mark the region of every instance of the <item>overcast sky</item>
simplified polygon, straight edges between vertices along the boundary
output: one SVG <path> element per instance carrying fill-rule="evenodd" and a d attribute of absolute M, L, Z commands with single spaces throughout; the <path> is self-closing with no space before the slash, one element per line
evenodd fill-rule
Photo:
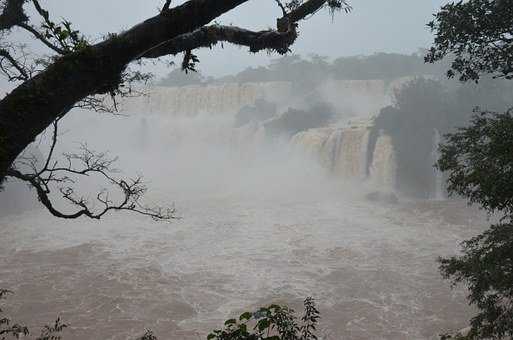
<path fill-rule="evenodd" d="M 432 37 L 426 26 L 432 15 L 446 0 L 352 0 L 353 12 L 349 14 L 340 13 L 332 19 L 327 10 L 318 14 L 301 24 L 301 36 L 293 48 L 293 52 L 305 55 L 313 53 L 332 57 L 367 54 L 378 52 L 396 52 L 410 54 L 430 44 Z M 138 22 L 156 14 L 164 0 L 45 0 L 45 4 L 55 16 L 70 19 L 78 28 L 92 37 L 99 38 L 101 34 L 118 31 L 128 28 Z M 224 49 L 203 50 L 198 53 L 201 61 L 200 69 L 203 74 L 217 76 L 237 72 L 249 66 L 255 66 L 268 63 L 269 58 L 277 57 L 261 53 L 256 55 L 248 54 L 246 49 L 226 45 Z M 231 24 L 253 29 L 264 29 L 274 26 L 275 19 L 280 13 L 273 0 L 252 0 L 217 20 L 222 23 Z M 173 4 L 184 2 L 175 0 Z"/>

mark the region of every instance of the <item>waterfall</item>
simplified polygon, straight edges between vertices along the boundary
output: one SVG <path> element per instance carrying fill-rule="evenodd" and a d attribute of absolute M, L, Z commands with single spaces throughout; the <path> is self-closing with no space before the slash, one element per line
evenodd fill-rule
<path fill-rule="evenodd" d="M 444 181 L 443 174 L 438 168 L 433 166 L 433 175 L 434 179 L 433 183 L 434 187 L 431 194 L 431 198 L 434 200 L 444 200 L 445 198 Z M 432 160 L 432 164 L 435 164 L 438 160 L 440 156 L 439 147 L 441 140 L 441 136 L 439 130 L 435 128 L 433 135 L 433 145 L 431 154 Z"/>
<path fill-rule="evenodd" d="M 305 96 L 294 93 L 292 82 L 280 81 L 272 82 L 222 83 L 216 83 L 204 85 L 191 85 L 176 87 L 166 87 L 154 86 L 148 89 L 142 89 L 146 96 L 131 98 L 125 98 L 122 105 L 124 110 L 129 113 L 164 114 L 171 116 L 194 116 L 202 114 L 225 115 L 231 115 L 236 113 L 244 106 L 253 105 L 258 97 L 285 107 L 295 104 L 306 106 L 312 103 L 305 102 Z M 391 97 L 384 80 L 328 80 L 311 91 L 320 95 L 320 99 L 332 105 L 347 117 L 354 117 L 365 118 L 378 113 L 381 108 L 391 104 Z"/>
<path fill-rule="evenodd" d="M 373 154 L 372 165 L 371 163 L 370 174 L 371 182 L 380 189 L 389 190 L 394 190 L 396 186 L 397 166 L 396 161 L 395 150 L 394 150 L 391 137 L 380 132 L 380 134 L 377 140 Z"/>
<path fill-rule="evenodd" d="M 308 157 L 318 162 L 328 169 L 332 169 L 332 159 L 333 155 L 330 152 L 331 148 L 328 147 L 330 137 L 333 135 L 334 129 L 332 128 L 321 128 L 317 129 L 311 129 L 297 133 L 291 139 L 290 143 L 292 151 L 302 153 Z"/>
<path fill-rule="evenodd" d="M 369 135 L 367 127 L 349 127 L 351 128 L 342 129 L 335 132 L 336 135 L 334 139 L 335 141 L 332 152 L 333 156 L 332 161 L 332 172 L 338 177 L 346 179 L 364 179 L 366 175 L 366 171 L 365 162 Z"/>
<path fill-rule="evenodd" d="M 331 172 L 335 172 L 337 165 L 338 160 L 343 139 L 343 134 L 342 130 L 338 129 L 331 133 L 326 141 L 322 147 L 322 159 L 324 160 L 324 164 Z"/>
<path fill-rule="evenodd" d="M 291 83 L 287 82 L 269 82 L 265 83 L 230 83 L 207 85 L 193 85 L 178 87 L 160 87 L 156 86 L 149 89 L 148 95 L 134 98 L 127 98 L 123 104 L 123 109 L 130 113 L 163 114 L 171 116 L 194 116 L 204 114 L 212 114 L 233 115 L 244 106 L 253 104 L 259 98 L 265 98 L 270 101 L 279 103 L 288 99 L 291 95 Z"/>
<path fill-rule="evenodd" d="M 369 129 L 369 125 L 366 121 L 365 124 L 357 125 L 341 128 L 331 128 L 311 129 L 299 133 L 292 137 L 291 144 L 295 150 L 300 149 L 317 160 L 337 178 L 346 179 L 357 179 L 362 180 L 366 178 L 367 152 L 370 134 Z"/>
<path fill-rule="evenodd" d="M 265 83 L 231 83 L 187 86 L 179 87 L 152 87 L 148 96 L 129 99 L 124 103 L 124 107 L 129 112 L 141 114 L 157 122 L 165 131 L 167 145 L 180 145 L 191 142 L 195 145 L 228 143 L 235 157 L 249 159 L 269 142 L 265 129 L 261 124 L 243 126 L 237 129 L 232 129 L 230 122 L 238 111 L 244 106 L 253 105 L 258 98 L 263 98 L 278 105 L 287 105 L 295 100 L 291 82 L 269 82 Z M 331 173 L 334 177 L 346 180 L 364 180 L 368 177 L 379 186 L 389 189 L 395 189 L 396 171 L 395 156 L 390 137 L 383 135 L 378 138 L 374 150 L 368 150 L 372 122 L 366 117 L 390 103 L 390 97 L 386 90 L 385 82 L 381 80 L 345 80 L 341 81 L 328 81 L 317 89 L 327 102 L 333 104 L 339 112 L 344 112 L 345 118 L 338 122 L 339 126 L 311 129 L 298 133 L 289 141 L 289 145 L 296 150 L 300 149 Z M 351 115 L 363 120 L 359 122 L 346 121 Z"/>

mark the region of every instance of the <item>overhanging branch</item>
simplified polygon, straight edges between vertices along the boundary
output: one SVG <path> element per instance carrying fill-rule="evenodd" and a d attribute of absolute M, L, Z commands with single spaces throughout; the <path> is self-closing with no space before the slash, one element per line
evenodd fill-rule
<path fill-rule="evenodd" d="M 179 53 L 205 47 L 211 47 L 220 42 L 226 42 L 241 46 L 249 47 L 250 52 L 258 52 L 264 50 L 271 50 L 283 54 L 288 52 L 290 47 L 295 41 L 297 37 L 296 23 L 319 10 L 326 5 L 333 6 L 336 4 L 348 6 L 345 1 L 337 0 L 331 5 L 329 0 L 309 0 L 288 13 L 281 2 L 276 0 L 282 10 L 284 16 L 277 20 L 277 30 L 271 30 L 253 31 L 234 26 L 213 25 L 202 27 L 192 32 L 184 34 L 153 47 L 149 50 L 144 52 L 139 58 L 156 58 L 168 55 L 175 55 Z"/>
<path fill-rule="evenodd" d="M 280 32 L 273 30 L 258 31 L 257 32 L 233 26 L 212 25 L 203 27 L 191 33 L 185 34 L 164 43 L 146 52 L 141 56 L 144 58 L 156 58 L 168 55 L 175 55 L 184 51 L 188 51 L 204 47 L 211 47 L 220 42 L 226 42 L 241 46 L 249 47 L 250 51 L 254 53 L 264 50 L 273 50 L 281 54 L 288 52 L 290 47 L 297 37 L 297 33 L 294 27 L 286 32 Z"/>

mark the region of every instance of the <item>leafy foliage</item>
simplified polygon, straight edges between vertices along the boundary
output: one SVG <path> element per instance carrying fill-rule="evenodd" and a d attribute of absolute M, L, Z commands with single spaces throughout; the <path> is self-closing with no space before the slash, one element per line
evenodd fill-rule
<path fill-rule="evenodd" d="M 440 269 L 445 278 L 452 280 L 453 284 L 464 283 L 469 287 L 469 302 L 478 308 L 478 313 L 471 321 L 471 330 L 467 337 L 471 339 L 490 338 L 494 339 L 511 338 L 513 334 L 513 183 L 513 119 L 512 110 L 492 112 L 489 107 L 487 111 L 478 110 L 468 126 L 446 135 L 446 139 L 440 148 L 441 156 L 437 163 L 438 168 L 448 173 L 448 193 L 454 195 L 461 195 L 491 213 L 502 214 L 501 222 L 483 233 L 463 243 L 461 256 L 440 259 Z M 469 0 L 446 4 L 429 25 L 436 35 L 434 45 L 426 56 L 426 61 L 433 62 L 452 54 L 454 59 L 447 75 L 452 78 L 457 73 L 462 81 L 473 80 L 477 82 L 483 74 L 491 74 L 496 78 L 513 79 L 513 6 L 510 0 Z"/>
<path fill-rule="evenodd" d="M 489 212 L 501 212 L 509 216 L 513 216 L 513 122 L 512 109 L 504 113 L 483 112 L 473 117 L 471 123 L 468 127 L 460 128 L 456 133 L 448 134 L 445 143 L 440 147 L 441 157 L 437 163 L 440 170 L 449 172 L 448 183 L 448 190 L 450 194 L 457 194 L 468 198 L 472 203 L 477 203 Z"/>
<path fill-rule="evenodd" d="M 478 307 L 479 313 L 471 321 L 471 330 L 468 338 L 477 339 L 492 339 L 511 338 L 513 334 L 513 232 L 513 224 L 510 221 L 495 225 L 483 233 L 463 243 L 463 256 L 446 259 L 440 259 L 441 270 L 445 278 L 451 278 L 455 284 L 462 282 L 466 283 L 470 290 L 469 301 Z"/>
<path fill-rule="evenodd" d="M 29 329 L 25 326 L 14 322 L 8 317 L 4 315 L 4 311 L 0 307 L 0 340 L 18 339 L 26 337 L 30 335 Z M 57 318 L 53 324 L 43 326 L 40 335 L 34 339 L 37 340 L 62 340 L 61 334 L 68 325 L 62 322 L 60 318 Z M 12 292 L 4 289 L 0 289 L 0 301 L 5 299 L 8 294 L 12 294 Z"/>
<path fill-rule="evenodd" d="M 312 298 L 307 298 L 304 302 L 304 313 L 299 324 L 294 310 L 285 306 L 273 305 L 266 307 L 260 309 L 254 313 L 246 312 L 240 315 L 238 319 L 229 319 L 224 324 L 224 328 L 215 330 L 207 336 L 207 340 L 317 340 L 318 338 L 315 333 L 317 324 L 320 317 L 319 313 Z"/>
<path fill-rule="evenodd" d="M 81 35 L 79 31 L 74 29 L 71 22 L 64 20 L 59 24 L 53 22 L 49 19 L 48 12 L 44 11 L 44 15 L 45 21 L 41 27 L 45 38 L 52 41 L 68 54 L 75 51 L 79 51 L 90 45 L 89 44 L 88 41 Z"/>
<path fill-rule="evenodd" d="M 318 340 L 316 333 L 320 315 L 313 298 L 309 297 L 304 300 L 304 312 L 299 321 L 295 311 L 287 306 L 273 305 L 261 308 L 254 312 L 244 312 L 236 319 L 232 318 L 224 322 L 224 327 L 213 331 L 208 335 L 207 340 Z M 0 340 L 18 339 L 30 335 L 29 329 L 25 326 L 12 322 L 10 318 L 4 316 L 4 312 L 0 307 Z M 61 334 L 68 326 L 58 317 L 53 324 L 46 325 L 42 328 L 39 336 L 34 340 L 62 340 Z M 157 340 L 156 336 L 149 328 L 138 340 Z M 4 300 L 11 291 L 0 289 L 0 301 Z"/>
<path fill-rule="evenodd" d="M 440 60 L 449 55 L 455 56 L 448 74 L 449 78 L 459 74 L 460 80 L 478 80 L 483 73 L 490 73 L 502 78 L 513 79 L 513 8 L 511 0 L 471 0 L 467 1 L 450 2 L 442 8 L 428 25 L 435 34 L 435 42 L 426 57 L 426 62 L 434 62 Z"/>
<path fill-rule="evenodd" d="M 61 335 L 60 335 L 63 330 L 68 327 L 68 325 L 63 323 L 62 322 L 60 318 L 57 318 L 53 325 L 45 325 L 42 330 L 40 336 L 35 339 L 38 340 L 60 340 L 62 339 Z"/>
<path fill-rule="evenodd" d="M 151 330 L 147 330 L 143 336 L 138 339 L 139 340 L 157 340 L 157 338 Z"/>
<path fill-rule="evenodd" d="M 474 116 L 470 125 L 446 136 L 446 141 L 441 146 L 441 157 L 436 165 L 441 169 L 448 172 L 448 192 L 468 198 L 470 202 L 478 204 L 489 213 L 497 212 L 503 215 L 501 224 L 492 225 L 490 229 L 462 244 L 462 256 L 440 259 L 440 269 L 445 278 L 452 280 L 453 284 L 464 283 L 469 287 L 469 302 L 477 307 L 479 312 L 471 321 L 470 339 L 490 338 L 495 339 L 510 338 L 513 334 L 513 214 L 513 183 L 512 179 L 513 159 L 513 121 L 512 110 L 501 113 L 485 111 Z"/>
<path fill-rule="evenodd" d="M 191 50 L 187 50 L 184 54 L 184 58 L 183 59 L 181 68 L 186 74 L 190 72 L 197 72 L 196 67 L 197 63 L 199 63 L 199 58 L 194 54 L 193 54 Z"/>
<path fill-rule="evenodd" d="M 10 338 L 14 338 L 18 339 L 21 336 L 29 335 L 29 331 L 27 327 L 13 322 L 7 317 L 3 315 L 4 311 L 0 307 L 0 340 L 5 340 Z M 12 292 L 4 289 L 0 289 L 0 301 L 5 299 L 8 294 L 12 294 Z"/>

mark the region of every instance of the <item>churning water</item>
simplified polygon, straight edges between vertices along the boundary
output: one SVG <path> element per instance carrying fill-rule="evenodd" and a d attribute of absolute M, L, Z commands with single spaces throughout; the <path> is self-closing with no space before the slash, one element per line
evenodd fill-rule
<path fill-rule="evenodd" d="M 461 202 L 411 201 L 400 198 L 397 205 L 365 201 L 372 184 L 330 176 L 317 162 L 303 155 L 296 155 L 278 140 L 267 146 L 258 128 L 234 131 L 229 129 L 231 119 L 196 116 L 173 118 L 155 115 L 129 118 L 72 118 L 66 127 L 74 133 L 62 136 L 68 147 L 94 131 L 97 137 L 90 144 L 98 149 L 107 145 L 113 153 L 121 156 L 120 166 L 131 172 L 139 169 L 150 181 L 150 201 L 175 204 L 181 219 L 168 223 L 156 223 L 142 216 L 123 214 L 109 216 L 99 222 L 86 220 L 66 221 L 53 218 L 44 211 L 36 210 L 0 217 L 0 286 L 14 290 L 6 312 L 35 329 L 59 316 L 71 325 L 64 337 L 71 339 L 133 339 L 150 327 L 162 339 L 200 339 L 233 314 L 274 302 L 285 303 L 300 309 L 302 299 L 311 295 L 318 302 L 322 317 L 322 337 L 332 339 L 433 339 L 441 332 L 465 327 L 472 311 L 467 307 L 464 290 L 450 290 L 449 283 L 442 280 L 437 270 L 436 257 L 456 253 L 460 241 L 473 235 L 484 226 L 482 218 Z M 360 165 L 362 142 L 357 147 L 341 146 L 354 154 Z"/>

